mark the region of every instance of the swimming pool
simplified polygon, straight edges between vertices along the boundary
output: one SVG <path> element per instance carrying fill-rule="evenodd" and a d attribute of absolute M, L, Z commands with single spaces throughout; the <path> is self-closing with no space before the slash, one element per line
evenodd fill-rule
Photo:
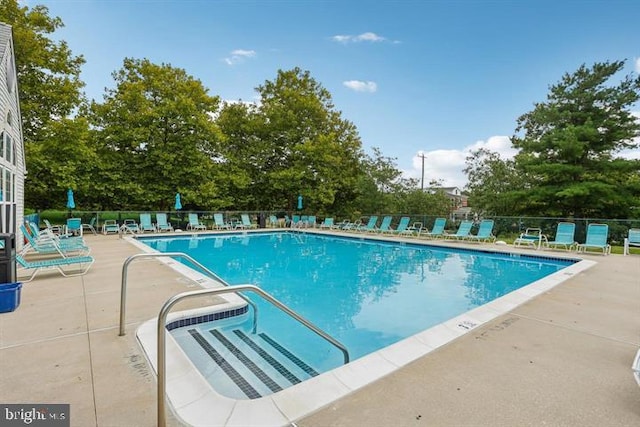
<path fill-rule="evenodd" d="M 431 348 L 438 347 L 438 331 L 453 338 L 500 314 L 495 306 L 516 306 L 514 291 L 556 275 L 549 283 L 557 283 L 559 273 L 575 266 L 575 260 L 431 246 L 406 242 L 401 244 L 367 239 L 296 233 L 261 233 L 228 235 L 141 239 L 155 250 L 188 253 L 231 284 L 253 283 L 270 293 L 345 344 L 354 359 L 376 359 L 387 348 L 387 358 L 411 360 L 415 351 L 389 356 L 399 344 L 428 330 L 436 333 L 420 342 Z M 277 315 L 269 305 L 259 302 L 259 341 L 270 339 L 288 350 L 315 372 L 321 373 L 342 366 L 341 354 L 295 323 Z M 212 366 L 210 358 L 204 357 L 217 334 L 211 324 L 204 323 L 188 328 L 175 328 L 174 337 L 183 350 L 191 354 L 202 375 L 216 385 L 217 392 L 231 399 L 259 399 L 283 388 L 266 386 L 250 392 L 223 378 L 229 373 Z M 231 320 L 221 329 L 223 333 L 244 340 L 250 335 L 250 316 L 244 313 Z M 486 304 L 494 300 L 494 310 Z M 530 298 L 532 289 L 523 292 Z M 398 359 L 391 364 L 402 365 Z"/>

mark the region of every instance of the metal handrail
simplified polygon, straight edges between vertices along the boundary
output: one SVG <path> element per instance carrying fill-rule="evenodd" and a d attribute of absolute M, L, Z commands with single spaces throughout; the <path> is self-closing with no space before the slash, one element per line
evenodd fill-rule
<path fill-rule="evenodd" d="M 171 308 L 178 302 L 185 299 L 203 295 L 218 294 L 243 291 L 248 291 L 255 292 L 266 300 L 298 321 L 324 339 L 339 349 L 343 354 L 345 364 L 349 363 L 349 355 L 348 351 L 344 345 L 315 325 L 263 290 L 253 285 L 237 285 L 224 288 L 206 289 L 184 292 L 173 296 L 164 304 L 158 316 L 157 327 L 157 414 L 158 426 L 164 427 L 166 424 L 165 414 L 166 372 L 166 318 Z"/>
<path fill-rule="evenodd" d="M 128 265 L 134 260 L 140 258 L 178 257 L 184 258 L 194 264 L 212 278 L 218 281 L 226 287 L 232 286 L 227 282 L 185 253 L 179 252 L 169 252 L 167 253 L 145 253 L 132 255 L 126 259 L 123 265 L 121 287 L 120 313 L 119 336 L 125 336 L 125 330 L 126 301 L 127 293 L 127 287 Z M 239 293 L 238 296 L 247 302 L 254 309 L 253 332 L 254 334 L 257 329 L 257 323 L 258 309 L 257 305 L 245 296 Z"/>

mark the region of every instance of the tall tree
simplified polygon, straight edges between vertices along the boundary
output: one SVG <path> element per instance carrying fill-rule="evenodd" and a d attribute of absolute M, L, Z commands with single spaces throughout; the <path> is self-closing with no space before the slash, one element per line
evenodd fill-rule
<path fill-rule="evenodd" d="M 141 60 L 126 58 L 121 69 L 113 73 L 117 88 L 106 91 L 104 103 L 92 105 L 94 125 L 97 129 L 100 147 L 99 154 L 104 160 L 101 177 L 111 190 L 113 203 L 112 208 L 157 209 L 172 209 L 175 192 L 181 192 L 184 209 L 215 209 L 220 207 L 218 184 L 225 181 L 220 175 L 221 169 L 217 161 L 220 132 L 209 114 L 218 109 L 218 98 L 210 96 L 200 81 L 190 76 L 183 70 L 167 64 L 157 65 L 146 59 Z"/>
<path fill-rule="evenodd" d="M 28 175 L 25 184 L 25 205 L 34 208 L 63 208 L 66 191 L 70 186 L 77 190 L 79 183 L 85 182 L 87 165 L 91 165 L 94 153 L 89 148 L 87 123 L 81 119 L 77 120 L 69 117 L 83 102 L 82 88 L 84 84 L 80 79 L 80 70 L 85 61 L 82 56 L 74 56 L 65 41 L 53 41 L 52 36 L 63 24 L 60 18 L 50 16 L 46 6 L 38 5 L 30 9 L 26 6 L 20 7 L 16 0 L 1 0 L 0 5 L 0 20 L 12 26 L 18 87 Z"/>
<path fill-rule="evenodd" d="M 523 170 L 518 170 L 514 161 L 502 159 L 498 153 L 482 148 L 470 153 L 465 160 L 466 166 L 464 170 L 468 182 L 465 189 L 469 194 L 469 204 L 477 211 L 493 215 L 512 215 L 524 210 L 528 204 L 525 194 L 526 183 Z"/>
<path fill-rule="evenodd" d="M 355 197 L 355 187 L 360 171 L 361 142 L 353 124 L 341 118 L 340 112 L 336 111 L 329 92 L 311 76 L 309 72 L 296 68 L 288 71 L 279 70 L 274 81 L 267 81 L 257 88 L 260 98 L 259 105 L 251 108 L 236 104 L 225 107 L 218 120 L 226 138 L 224 158 L 239 165 L 244 162 L 246 175 L 250 178 L 250 185 L 240 189 L 241 196 L 248 203 L 246 208 L 255 209 L 264 207 L 293 209 L 298 195 L 303 195 L 305 208 L 318 213 L 340 210 Z"/>
<path fill-rule="evenodd" d="M 640 124 L 629 109 L 640 99 L 640 77 L 627 75 L 614 84 L 613 77 L 624 67 L 625 61 L 595 63 L 592 67 L 581 66 L 575 73 L 564 75 L 560 82 L 552 86 L 546 102 L 536 104 L 534 110 L 525 114 L 518 119 L 516 132 L 523 132 L 522 136 L 514 135 L 513 144 L 522 151 L 516 157 L 516 164 L 526 172 L 530 185 L 524 196 L 529 203 L 524 212 L 538 215 L 608 217 L 629 217 L 631 207 L 639 205 L 638 189 L 628 177 L 640 170 L 640 162 L 636 160 L 625 160 L 616 155 L 623 149 L 638 147 L 635 139 L 640 133 Z"/>

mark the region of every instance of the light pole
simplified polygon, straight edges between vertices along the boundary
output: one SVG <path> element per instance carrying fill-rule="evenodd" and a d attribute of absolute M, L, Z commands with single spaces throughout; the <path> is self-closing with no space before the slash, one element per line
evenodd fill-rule
<path fill-rule="evenodd" d="M 421 187 L 422 192 L 424 189 L 424 164 L 426 156 L 424 153 L 421 153 L 417 156 L 420 157 L 422 160 L 422 170 Z"/>

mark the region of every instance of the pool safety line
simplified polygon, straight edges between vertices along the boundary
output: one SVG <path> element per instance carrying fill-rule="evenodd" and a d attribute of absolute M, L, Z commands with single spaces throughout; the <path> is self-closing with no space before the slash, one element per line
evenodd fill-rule
<path fill-rule="evenodd" d="M 317 376 L 318 372 L 308 365 L 303 361 L 290 352 L 285 348 L 275 341 L 270 337 L 264 333 L 259 333 L 259 336 L 277 350 L 299 367 L 311 376 Z"/>
<path fill-rule="evenodd" d="M 273 392 L 277 392 L 282 390 L 282 387 L 278 384 L 267 374 L 259 367 L 243 352 L 224 336 L 220 331 L 214 329 L 209 331 L 224 347 L 228 349 L 233 356 L 234 356 L 244 365 L 264 384 Z"/>
<path fill-rule="evenodd" d="M 219 353 L 211 346 L 201 334 L 194 329 L 190 329 L 189 332 L 192 336 L 204 350 L 235 384 L 244 392 L 246 396 L 252 399 L 262 397 L 260 393 L 252 387 L 246 379 Z"/>
<path fill-rule="evenodd" d="M 237 329 L 232 332 L 262 358 L 292 384 L 297 384 L 301 382 L 300 379 L 266 351 L 240 330 Z"/>

